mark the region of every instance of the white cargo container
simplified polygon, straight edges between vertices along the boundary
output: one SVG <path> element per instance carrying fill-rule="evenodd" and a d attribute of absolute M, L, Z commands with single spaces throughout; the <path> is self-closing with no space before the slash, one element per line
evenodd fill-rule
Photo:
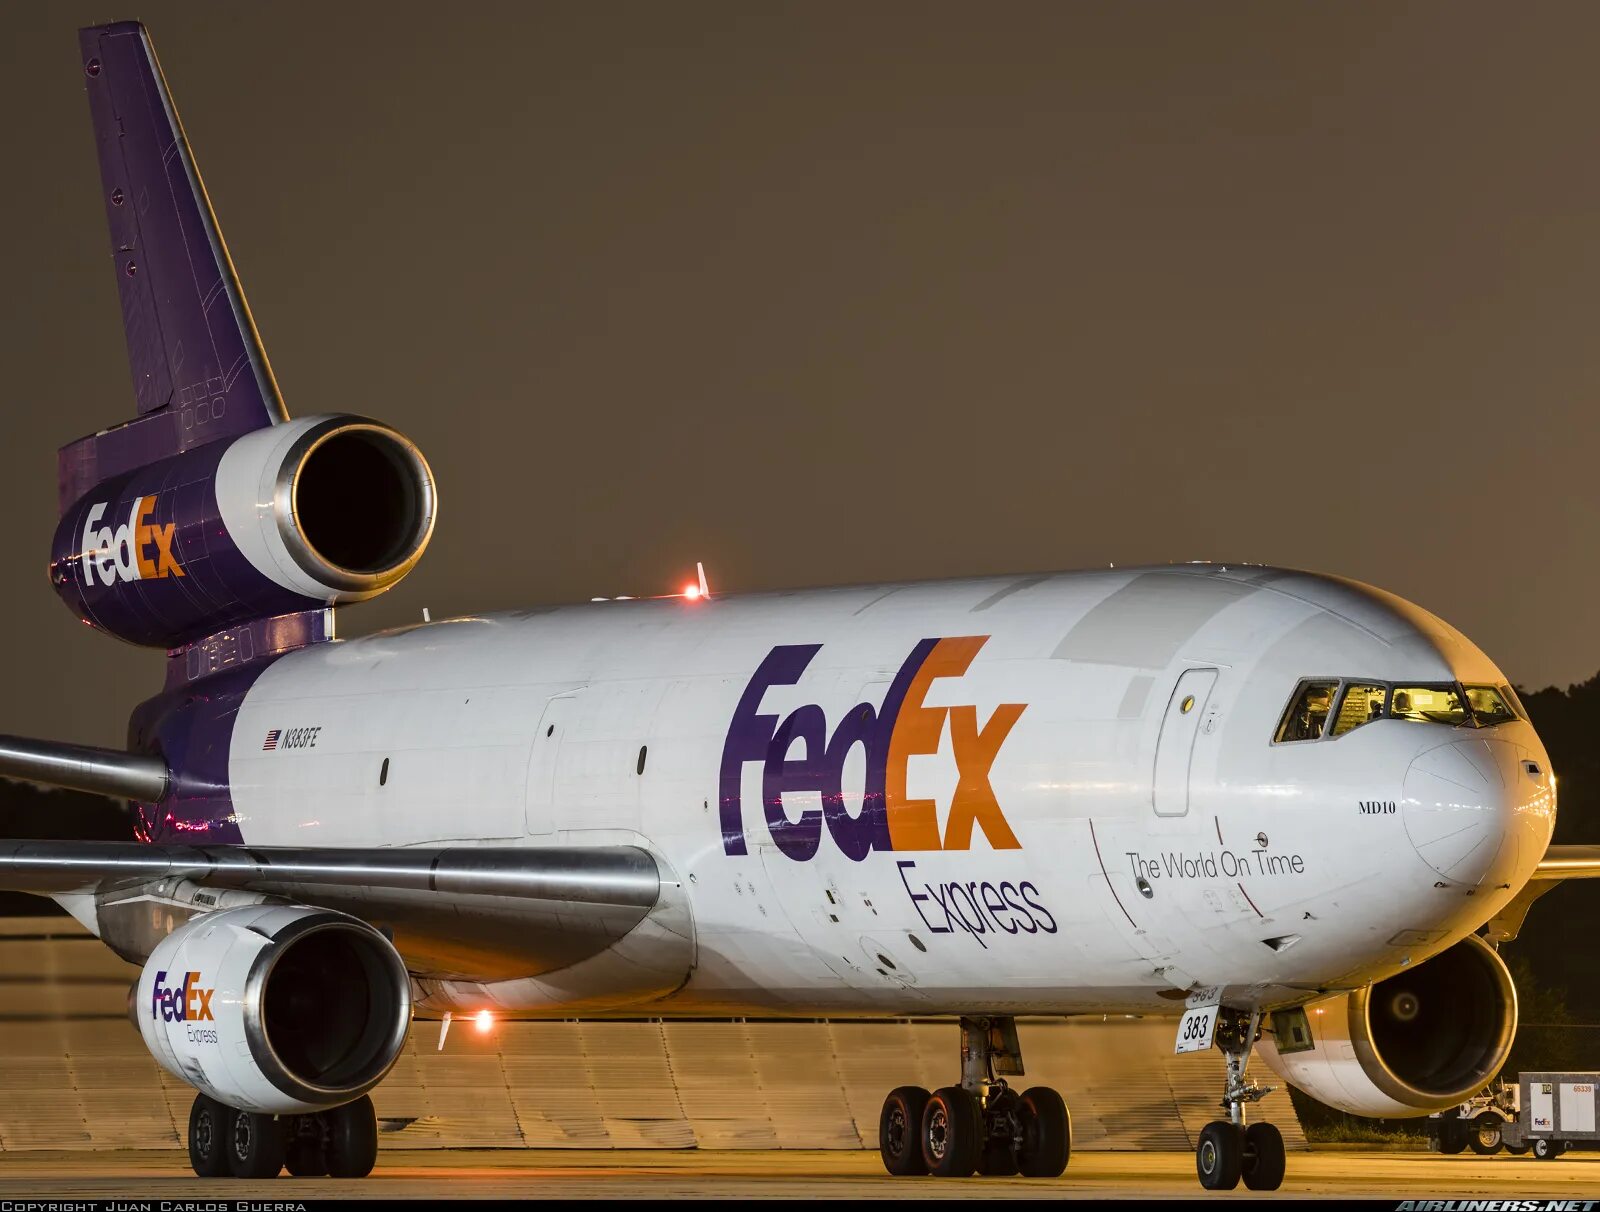
<path fill-rule="evenodd" d="M 1596 1092 L 1600 1087 L 1600 1072 L 1534 1072 L 1518 1074 L 1520 1114 L 1502 1127 L 1502 1138 L 1507 1147 L 1529 1146 L 1536 1157 L 1552 1160 L 1570 1149 L 1600 1150 L 1600 1133 L 1597 1129 Z"/>

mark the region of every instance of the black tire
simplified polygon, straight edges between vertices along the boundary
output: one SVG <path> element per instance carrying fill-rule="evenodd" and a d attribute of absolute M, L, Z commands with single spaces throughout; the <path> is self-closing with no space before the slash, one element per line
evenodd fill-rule
<path fill-rule="evenodd" d="M 1545 1137 L 1534 1139 L 1531 1145 L 1533 1156 L 1540 1160 L 1553 1160 L 1559 1157 L 1562 1151 L 1561 1142 Z"/>
<path fill-rule="evenodd" d="M 1461 1153 L 1466 1147 L 1466 1134 L 1463 1123 L 1456 1119 L 1444 1119 L 1438 1123 L 1438 1152 L 1445 1155 L 1455 1155 Z"/>
<path fill-rule="evenodd" d="M 230 1109 L 206 1095 L 197 1093 L 191 1108 L 188 1129 L 188 1150 L 192 1169 L 197 1176 L 208 1178 L 226 1177 L 230 1174 L 226 1146 L 231 1115 Z"/>
<path fill-rule="evenodd" d="M 283 1125 L 273 1116 L 235 1109 L 230 1118 L 225 1150 L 229 1172 L 236 1178 L 263 1179 L 276 1177 L 283 1167 L 285 1146 Z"/>
<path fill-rule="evenodd" d="M 285 1154 L 285 1167 L 290 1175 L 296 1177 L 319 1177 L 328 1175 L 328 1167 L 322 1119 L 317 1114 L 299 1116 L 293 1123 Z"/>
<path fill-rule="evenodd" d="M 977 1167 L 977 1174 L 988 1177 L 1004 1177 L 1017 1175 L 1019 1171 L 1016 1142 L 1011 1137 L 989 1135 L 983 1144 Z"/>
<path fill-rule="evenodd" d="M 375 1111 L 371 1098 L 365 1095 L 355 1101 L 321 1113 L 326 1130 L 326 1158 L 328 1176 L 339 1178 L 363 1178 L 374 1168 L 377 1154 L 377 1131 Z"/>
<path fill-rule="evenodd" d="M 1070 1115 L 1061 1095 L 1055 1089 L 1040 1086 L 1028 1089 L 1021 1097 L 1018 1110 L 1022 1139 L 1016 1151 L 1018 1170 L 1024 1177 L 1058 1178 L 1065 1170 L 1070 1159 L 1071 1143 Z"/>
<path fill-rule="evenodd" d="M 1504 1148 L 1507 1153 L 1516 1156 L 1521 1156 L 1526 1155 L 1529 1151 L 1530 1146 L 1528 1144 L 1516 1145 L 1504 1144 Z"/>
<path fill-rule="evenodd" d="M 1241 1179 L 1244 1155 L 1244 1133 L 1231 1122 L 1217 1120 L 1207 1124 L 1201 1133 L 1196 1151 L 1197 1174 L 1203 1188 L 1210 1190 L 1234 1190 Z"/>
<path fill-rule="evenodd" d="M 984 1138 L 981 1110 L 977 1098 L 961 1086 L 944 1087 L 931 1094 L 924 1110 L 920 1142 L 927 1172 L 937 1177 L 970 1177 L 976 1168 Z"/>
<path fill-rule="evenodd" d="M 1270 1191 L 1279 1189 L 1285 1176 L 1286 1164 L 1285 1146 L 1280 1132 L 1272 1123 L 1258 1122 L 1249 1125 L 1245 1130 L 1244 1158 L 1241 1173 L 1244 1184 L 1248 1189 Z"/>
<path fill-rule="evenodd" d="M 1492 1111 L 1483 1111 L 1471 1121 L 1467 1135 L 1469 1145 L 1473 1152 L 1481 1156 L 1488 1156 L 1497 1153 L 1501 1147 L 1501 1136 L 1504 1123 L 1503 1119 Z"/>
<path fill-rule="evenodd" d="M 886 1097 L 880 1114 L 879 1137 L 880 1155 L 888 1173 L 897 1177 L 927 1174 L 921 1146 L 921 1127 L 924 1112 L 930 1093 L 921 1087 L 904 1086 L 895 1089 Z"/>

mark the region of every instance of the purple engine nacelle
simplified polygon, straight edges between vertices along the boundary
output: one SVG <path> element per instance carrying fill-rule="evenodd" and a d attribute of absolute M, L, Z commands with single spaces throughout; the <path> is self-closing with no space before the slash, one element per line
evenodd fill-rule
<path fill-rule="evenodd" d="M 57 592 L 77 617 L 127 642 L 173 649 L 244 622 L 375 596 L 396 583 L 416 564 L 432 535 L 437 494 L 429 465 L 411 442 L 389 427 L 355 416 L 303 417 L 195 448 L 101 482 L 65 510 L 54 538 L 50 573 Z"/>

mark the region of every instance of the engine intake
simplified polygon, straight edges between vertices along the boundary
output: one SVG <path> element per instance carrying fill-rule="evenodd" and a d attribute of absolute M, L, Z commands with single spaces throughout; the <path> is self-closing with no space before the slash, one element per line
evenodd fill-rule
<path fill-rule="evenodd" d="M 361 417 L 338 415 L 302 418 L 200 446 L 99 483 L 65 511 L 55 537 L 51 570 L 57 592 L 77 616 L 127 641 L 174 649 L 247 621 L 370 598 L 396 584 L 419 560 L 432 534 L 438 501 L 432 471 L 416 446 L 394 429 Z"/>
<path fill-rule="evenodd" d="M 1515 986 L 1501 957 L 1478 937 L 1470 936 L 1424 963 L 1357 991 L 1306 1006 L 1315 1046 L 1302 1052 L 1280 1053 L 1269 1035 L 1258 1044 L 1263 1060 L 1280 1076 L 1322 1102 L 1359 1115 L 1390 1117 L 1420 1116 L 1461 1102 L 1483 1087 L 1503 1066 L 1515 1036 L 1518 1010 Z"/>
<path fill-rule="evenodd" d="M 282 458 L 269 461 L 263 470 L 273 474 L 271 522 L 277 539 L 297 567 L 312 579 L 319 590 L 347 599 L 370 596 L 394 584 L 415 565 L 430 538 L 434 520 L 435 492 L 431 472 L 418 449 L 398 432 L 376 423 L 355 418 L 331 417 L 309 426 L 290 446 Z M 246 503 L 218 498 L 227 511 L 239 510 Z"/>
<path fill-rule="evenodd" d="M 402 1050 L 411 1013 L 410 978 L 390 942 L 363 921 L 332 911 L 290 905 L 264 904 L 217 911 L 195 918 L 159 943 L 144 966 L 132 1007 L 146 1045 L 163 1068 L 228 1105 L 268 1113 L 298 1113 L 340 1105 L 368 1092 L 387 1074 Z"/>

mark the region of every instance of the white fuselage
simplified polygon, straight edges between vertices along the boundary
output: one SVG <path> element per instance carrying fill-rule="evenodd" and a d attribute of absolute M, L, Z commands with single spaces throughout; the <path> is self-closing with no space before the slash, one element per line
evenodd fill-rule
<path fill-rule="evenodd" d="M 1503 674 L 1459 633 L 1413 605 L 1352 582 L 1258 567 L 1177 566 L 727 597 L 603 603 L 442 622 L 298 651 L 270 666 L 246 697 L 233 732 L 229 779 L 245 844 L 283 846 L 638 844 L 658 857 L 692 918 L 693 962 L 676 992 L 651 1002 L 647 1013 L 1041 1013 L 1175 1009 L 1191 987 L 1225 986 L 1234 1000 L 1277 1005 L 1367 983 L 1438 952 L 1487 920 L 1527 880 L 1550 838 L 1554 783 L 1535 731 L 1522 720 L 1478 730 L 1387 718 L 1317 742 L 1273 743 L 1288 701 L 1303 677 L 1503 684 Z M 420 1005 L 555 1014 L 546 982 L 435 983 Z"/>

